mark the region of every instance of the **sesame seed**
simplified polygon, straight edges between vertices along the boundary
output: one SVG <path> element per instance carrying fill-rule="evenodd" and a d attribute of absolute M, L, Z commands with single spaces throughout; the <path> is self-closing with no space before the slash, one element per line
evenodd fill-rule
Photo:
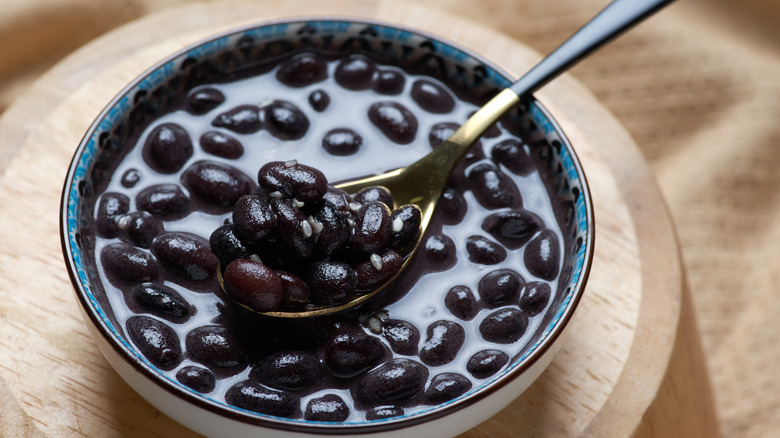
<path fill-rule="evenodd" d="M 382 268 L 382 257 L 375 253 L 370 255 L 369 259 L 372 266 L 379 272 Z"/>
<path fill-rule="evenodd" d="M 382 323 L 378 318 L 371 316 L 366 322 L 366 324 L 371 331 L 378 334 L 382 332 Z"/>
<path fill-rule="evenodd" d="M 310 237 L 313 235 L 313 231 L 311 226 L 308 221 L 304 220 L 301 225 L 303 233 L 306 238 Z"/>
<path fill-rule="evenodd" d="M 404 224 L 403 219 L 399 216 L 393 219 L 392 227 L 393 231 L 393 232 L 397 233 L 403 230 L 403 226 Z"/>

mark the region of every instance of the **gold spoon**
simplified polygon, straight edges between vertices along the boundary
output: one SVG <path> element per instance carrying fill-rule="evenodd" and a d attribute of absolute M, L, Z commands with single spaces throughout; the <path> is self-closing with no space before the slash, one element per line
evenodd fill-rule
<path fill-rule="evenodd" d="M 310 306 L 302 310 L 281 310 L 261 313 L 267 316 L 293 318 L 320 316 L 339 312 L 359 305 L 382 293 L 406 268 L 420 244 L 446 183 L 457 163 L 484 132 L 509 110 L 519 103 L 522 97 L 529 95 L 589 54 L 674 0 L 615 0 L 607 6 L 596 16 L 516 82 L 499 93 L 474 114 L 447 139 L 426 156 L 408 166 L 379 175 L 341 183 L 334 186 L 349 193 L 355 193 L 363 188 L 371 186 L 382 186 L 390 190 L 397 205 L 414 204 L 421 209 L 422 219 L 416 242 L 397 273 L 380 287 L 342 304 L 331 306 Z"/>

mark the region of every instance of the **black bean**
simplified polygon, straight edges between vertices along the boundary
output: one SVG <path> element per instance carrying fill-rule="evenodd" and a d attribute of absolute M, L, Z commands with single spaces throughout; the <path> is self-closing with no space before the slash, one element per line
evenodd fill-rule
<path fill-rule="evenodd" d="M 322 140 L 322 147 L 330 154 L 338 156 L 345 156 L 352 155 L 358 152 L 363 143 L 363 139 L 358 133 L 351 129 L 347 128 L 337 128 L 327 132 Z"/>
<path fill-rule="evenodd" d="M 247 259 L 236 259 L 228 265 L 223 275 L 224 290 L 232 299 L 258 312 L 266 312 L 276 310 L 281 304 L 284 291 L 280 280 L 274 271 L 261 263 Z"/>
<path fill-rule="evenodd" d="M 482 300 L 492 305 L 499 305 L 507 302 L 513 299 L 523 286 L 525 281 L 520 274 L 513 270 L 509 269 L 498 269 L 488 273 L 481 278 L 478 285 L 478 292 Z"/>
<path fill-rule="evenodd" d="M 275 161 L 264 164 L 259 170 L 257 179 L 260 186 L 271 192 L 279 192 L 287 197 L 295 198 L 305 203 L 319 201 L 325 194 L 328 187 L 328 180 L 320 170 L 294 161 Z"/>
<path fill-rule="evenodd" d="M 352 196 L 354 202 L 356 202 L 362 205 L 372 202 L 383 202 L 388 208 L 393 209 L 395 205 L 392 193 L 386 188 L 382 186 L 369 186 L 360 190 Z"/>
<path fill-rule="evenodd" d="M 427 328 L 426 339 L 421 348 L 419 356 L 424 363 L 431 366 L 440 366 L 451 362 L 455 359 L 465 340 L 465 330 L 460 324 L 450 321 L 441 320 L 433 323 Z"/>
<path fill-rule="evenodd" d="M 496 162 L 501 164 L 515 174 L 522 176 L 528 175 L 533 170 L 533 166 L 523 144 L 514 139 L 509 139 L 501 142 L 494 146 L 491 151 L 491 156 Z"/>
<path fill-rule="evenodd" d="M 529 317 L 533 317 L 541 313 L 547 305 L 550 299 L 551 293 L 551 288 L 547 283 L 541 282 L 528 282 L 526 285 L 519 299 L 519 306 Z"/>
<path fill-rule="evenodd" d="M 509 211 L 496 213 L 492 214 L 484 219 L 481 226 L 483 230 L 489 233 L 505 247 L 511 250 L 519 249 L 531 239 L 543 225 L 542 220 L 536 215 L 524 209 L 517 209 Z"/>
<path fill-rule="evenodd" d="M 350 266 L 345 263 L 336 261 L 322 261 L 314 264 L 309 281 L 310 291 L 310 301 L 317 304 L 332 304 L 342 302 L 348 298 L 354 293 L 356 281 L 356 273 Z"/>
<path fill-rule="evenodd" d="M 274 136 L 283 140 L 294 140 L 302 138 L 306 133 L 309 127 L 310 123 L 305 114 L 295 105 L 290 102 L 277 100 L 272 102 L 264 108 L 264 127 Z"/>
<path fill-rule="evenodd" d="M 385 348 L 380 339 L 360 333 L 358 334 L 344 333 L 333 338 L 325 345 L 325 363 L 328 369 L 336 376 L 342 378 L 348 378 L 353 377 L 369 369 L 378 363 L 385 355 Z"/>
<path fill-rule="evenodd" d="M 130 168 L 124 172 L 121 178 L 120 182 L 123 187 L 130 188 L 134 187 L 141 179 L 140 171 L 134 168 Z"/>
<path fill-rule="evenodd" d="M 508 363 L 509 357 L 505 352 L 499 350 L 489 349 L 477 352 L 467 361 L 466 369 L 474 378 L 483 379 L 492 376 L 495 374 Z"/>
<path fill-rule="evenodd" d="M 202 393 L 208 393 L 214 390 L 216 386 L 216 376 L 209 370 L 205 368 L 193 365 L 182 367 L 177 373 L 176 377 L 179 382 L 197 392 Z"/>
<path fill-rule="evenodd" d="M 213 161 L 199 161 L 190 166 L 182 175 L 182 182 L 191 192 L 207 203 L 226 206 L 234 204 L 241 196 L 251 193 L 254 187 L 253 181 L 238 169 L 228 165 Z"/>
<path fill-rule="evenodd" d="M 164 266 L 192 280 L 204 280 L 210 277 L 216 272 L 218 260 L 210 250 L 207 242 L 198 236 L 192 234 L 180 232 L 169 232 L 158 235 L 151 244 L 151 251 Z"/>
<path fill-rule="evenodd" d="M 102 194 L 96 208 L 95 226 L 97 235 L 104 238 L 113 238 L 118 236 L 120 230 L 117 223 L 117 219 L 129 211 L 130 200 L 126 195 L 119 193 L 107 192 Z"/>
<path fill-rule="evenodd" d="M 512 343 L 520 339 L 524 334 L 528 324 L 528 318 L 524 313 L 517 309 L 513 308 L 504 308 L 496 311 L 487 316 L 479 325 L 479 329 L 481 334 L 484 339 L 490 342 L 504 344 Z"/>
<path fill-rule="evenodd" d="M 407 355 L 417 355 L 420 336 L 418 329 L 412 324 L 406 321 L 392 319 L 385 321 L 382 325 L 382 334 L 394 352 L 398 354 Z"/>
<path fill-rule="evenodd" d="M 425 366 L 415 361 L 404 358 L 396 358 L 369 372 L 358 381 L 353 389 L 354 397 L 358 402 L 370 405 L 386 404 L 409 399 L 421 393 L 427 380 L 428 370 Z"/>
<path fill-rule="evenodd" d="M 469 260 L 475 263 L 486 265 L 494 265 L 504 261 L 507 256 L 506 250 L 498 244 L 482 236 L 475 235 L 467 238 L 466 244 L 466 248 L 469 255 Z"/>
<path fill-rule="evenodd" d="M 174 329 L 159 320 L 150 317 L 135 315 L 127 319 L 126 326 L 129 337 L 143 355 L 154 365 L 163 370 L 170 370 L 176 367 L 182 361 L 182 354 L 179 339 Z"/>
<path fill-rule="evenodd" d="M 353 216 L 349 206 L 351 199 L 350 195 L 343 190 L 334 187 L 329 185 L 323 198 L 323 200 L 331 203 L 344 217 L 349 218 Z"/>
<path fill-rule="evenodd" d="M 149 248 L 154 238 L 165 231 L 163 223 L 161 219 L 145 211 L 138 211 L 125 215 L 120 220 L 120 224 L 130 242 L 139 247 L 144 248 Z"/>
<path fill-rule="evenodd" d="M 438 84 L 428 79 L 419 79 L 412 84 L 411 97 L 417 102 L 420 107 L 429 112 L 441 114 L 451 112 L 455 105 L 455 100 L 445 88 Z"/>
<path fill-rule="evenodd" d="M 236 370 L 245 368 L 247 359 L 246 350 L 239 337 L 227 327 L 215 325 L 208 325 L 193 329 L 186 336 L 185 341 L 186 349 L 190 358 L 211 368 Z"/>
<path fill-rule="evenodd" d="M 455 245 L 451 238 L 442 234 L 434 234 L 427 238 L 422 248 L 424 256 L 424 260 L 427 262 L 431 272 L 446 271 L 455 265 L 457 258 Z"/>
<path fill-rule="evenodd" d="M 233 222 L 233 229 L 237 237 L 249 244 L 257 242 L 263 239 L 272 233 L 276 227 L 277 221 L 277 217 L 266 200 L 258 195 L 243 195 L 233 206 L 232 218 Z"/>
<path fill-rule="evenodd" d="M 225 128 L 234 132 L 241 134 L 251 134 L 259 131 L 263 126 L 260 116 L 261 109 L 255 105 L 240 105 L 226 112 L 219 114 L 211 123 L 212 126 Z"/>
<path fill-rule="evenodd" d="M 277 224 L 278 236 L 288 252 L 299 258 L 309 258 L 313 253 L 315 240 L 312 227 L 304 213 L 296 206 L 292 200 L 286 199 L 271 199 L 270 204 L 272 210 L 276 217 Z"/>
<path fill-rule="evenodd" d="M 302 279 L 296 275 L 290 272 L 281 270 L 277 270 L 276 273 L 281 283 L 283 292 L 282 303 L 295 303 L 300 304 L 308 302 L 310 294 L 310 290 L 308 284 Z"/>
<path fill-rule="evenodd" d="M 374 78 L 373 86 L 373 90 L 380 94 L 389 95 L 395 95 L 399 94 L 403 91 L 405 84 L 405 76 L 399 71 L 387 69 L 381 69 L 383 70 L 378 70 Z"/>
<path fill-rule="evenodd" d="M 192 114 L 199 115 L 205 114 L 218 106 L 225 101 L 225 97 L 223 93 L 214 88 L 208 87 L 199 87 L 201 88 L 196 88 L 189 92 L 186 98 L 186 110 Z"/>
<path fill-rule="evenodd" d="M 336 314 L 323 317 L 319 317 L 313 320 L 313 326 L 318 335 L 324 339 L 327 340 L 343 334 L 365 334 L 361 326 L 351 318 L 342 314 Z"/>
<path fill-rule="evenodd" d="M 317 223 L 322 226 L 315 243 L 315 252 L 320 255 L 327 257 L 342 249 L 352 236 L 352 229 L 346 217 L 340 213 L 335 205 L 327 200 L 324 200 L 319 203 L 316 210 L 312 215 Z"/>
<path fill-rule="evenodd" d="M 109 275 L 122 280 L 136 282 L 142 282 L 156 279 L 159 275 L 159 269 L 157 261 L 152 255 L 147 252 L 124 243 L 116 243 L 108 245 L 101 250 L 101 261 L 105 270 Z"/>
<path fill-rule="evenodd" d="M 457 130 L 459 126 L 455 123 L 447 122 L 442 122 L 434 125 L 429 133 L 428 138 L 428 142 L 431 148 L 435 148 L 450 137 Z"/>
<path fill-rule="evenodd" d="M 400 269 L 404 259 L 395 251 L 391 249 L 379 254 L 371 254 L 370 259 L 356 265 L 354 268 L 356 273 L 356 290 L 372 290 L 384 284 L 392 278 Z"/>
<path fill-rule="evenodd" d="M 171 174 L 179 171 L 194 153 L 194 149 L 189 135 L 185 129 L 177 124 L 171 123 L 164 123 L 154 128 L 145 140 L 143 151 L 143 156 L 146 163 L 154 170 L 166 174 Z"/>
<path fill-rule="evenodd" d="M 370 421 L 396 417 L 404 415 L 405 411 L 402 407 L 392 406 L 382 406 L 366 411 L 366 419 Z"/>
<path fill-rule="evenodd" d="M 412 244 L 416 242 L 420 229 L 422 217 L 420 207 L 410 204 L 405 204 L 392 212 L 391 216 L 393 227 L 393 233 L 391 237 L 390 246 L 396 250 L 404 252 L 409 249 Z"/>
<path fill-rule="evenodd" d="M 524 252 L 524 263 L 531 274 L 545 280 L 554 280 L 558 274 L 559 269 L 560 255 L 559 241 L 557 235 L 552 231 L 548 229 L 544 229 L 541 233 L 532 239 L 528 244 Z"/>
<path fill-rule="evenodd" d="M 379 102 L 374 104 L 369 108 L 368 115 L 369 119 L 387 138 L 396 143 L 404 145 L 412 142 L 416 135 L 418 127 L 418 122 L 415 116 L 406 108 L 400 104 L 393 102 Z"/>
<path fill-rule="evenodd" d="M 334 394 L 326 394 L 321 397 L 315 398 L 310 400 L 307 405 L 304 414 L 304 419 L 309 421 L 332 422 L 344 422 L 349 416 L 350 412 L 349 408 L 342 398 Z"/>
<path fill-rule="evenodd" d="M 322 372 L 322 361 L 312 353 L 300 350 L 284 350 L 269 355 L 250 371 L 249 378 L 277 389 L 299 390 L 310 386 L 320 379 Z"/>
<path fill-rule="evenodd" d="M 372 84 L 373 75 L 376 70 L 376 63 L 363 55 L 355 54 L 357 55 L 351 55 L 340 61 L 335 70 L 334 75 L 336 82 L 344 88 L 351 90 L 362 90 L 370 88 Z"/>
<path fill-rule="evenodd" d="M 315 111 L 320 112 L 324 111 L 330 103 L 330 98 L 328 94 L 323 90 L 319 89 L 311 92 L 308 98 L 309 103 Z"/>
<path fill-rule="evenodd" d="M 137 208 L 152 214 L 166 220 L 176 219 L 184 216 L 189 212 L 190 204 L 190 200 L 184 193 L 178 184 L 164 183 L 150 186 L 144 189 L 136 196 L 135 201 Z"/>
<path fill-rule="evenodd" d="M 458 285 L 451 288 L 446 295 L 444 303 L 447 308 L 454 316 L 467 321 L 473 319 L 479 311 L 476 298 L 470 288 L 464 285 Z"/>
<path fill-rule="evenodd" d="M 324 80 L 327 76 L 327 64 L 325 60 L 317 54 L 309 52 L 305 52 L 296 55 L 288 59 L 282 63 L 276 73 L 276 78 L 284 84 L 293 87 L 302 87 Z"/>
<path fill-rule="evenodd" d="M 441 218 L 441 222 L 445 225 L 456 225 L 462 221 L 468 209 L 468 205 L 465 200 L 462 193 L 450 187 L 445 187 L 437 205 L 436 215 Z"/>
<path fill-rule="evenodd" d="M 199 140 L 201 148 L 206 152 L 210 154 L 229 159 L 235 159 L 241 157 L 244 152 L 244 146 L 235 138 L 217 131 L 208 131 L 201 136 Z"/>
<path fill-rule="evenodd" d="M 472 388 L 472 382 L 465 376 L 455 373 L 442 373 L 433 377 L 430 382 L 424 393 L 424 398 L 427 403 L 433 405 L 441 404 L 454 399 L 465 393 Z"/>
<path fill-rule="evenodd" d="M 384 203 L 375 201 L 362 205 L 356 213 L 355 219 L 354 232 L 350 241 L 354 250 L 364 254 L 370 254 L 379 252 L 388 246 L 393 233 L 392 226 L 391 211 Z"/>
<path fill-rule="evenodd" d="M 175 323 L 182 323 L 189 319 L 195 312 L 195 307 L 189 304 L 180 294 L 170 287 L 159 283 L 150 283 L 146 282 L 135 286 L 131 288 L 126 297 L 129 306 L 136 308 L 141 312 L 146 312 Z"/>
<path fill-rule="evenodd" d="M 428 137 L 428 142 L 432 149 L 437 147 L 446 140 L 449 139 L 460 126 L 458 124 L 450 122 L 442 122 L 436 124 L 432 127 Z M 481 143 L 478 139 L 472 147 L 472 151 L 481 147 Z"/>
<path fill-rule="evenodd" d="M 301 273 L 306 272 L 302 269 L 308 261 L 300 257 L 293 247 L 293 242 L 285 240 L 284 241 L 278 228 L 273 234 L 258 244 L 250 246 L 250 248 L 263 264 L 275 270 L 289 270 L 292 272 Z M 293 236 L 283 236 L 289 238 Z"/>
<path fill-rule="evenodd" d="M 244 409 L 255 412 L 279 417 L 290 418 L 300 415 L 299 410 L 299 400 L 293 397 L 286 392 L 274 390 L 267 388 L 258 383 L 248 381 L 240 382 L 229 388 L 225 394 L 225 401 L 229 404 Z"/>
<path fill-rule="evenodd" d="M 210 249 L 217 257 L 223 269 L 232 261 L 241 258 L 249 258 L 251 254 L 248 248 L 236 235 L 231 224 L 226 224 L 219 227 L 210 235 L 209 242 Z"/>
<path fill-rule="evenodd" d="M 469 189 L 473 192 L 476 199 L 483 207 L 488 209 L 511 208 L 522 206 L 522 198 L 516 186 L 511 179 L 498 169 L 494 164 L 482 163 L 474 166 L 468 174 L 467 179 Z"/>

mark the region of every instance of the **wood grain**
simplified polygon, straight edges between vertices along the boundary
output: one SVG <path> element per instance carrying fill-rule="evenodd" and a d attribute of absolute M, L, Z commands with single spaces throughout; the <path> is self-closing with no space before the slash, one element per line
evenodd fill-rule
<path fill-rule="evenodd" d="M 156 410 L 136 394 L 118 377 L 98 351 L 81 317 L 63 263 L 59 243 L 57 217 L 62 182 L 73 150 L 98 111 L 121 87 L 149 65 L 177 48 L 229 27 L 269 18 L 323 14 L 376 18 L 428 30 L 485 55 L 516 76 L 540 58 L 517 41 L 441 11 L 393 1 L 340 0 L 326 4 L 302 2 L 242 1 L 189 5 L 148 16 L 119 28 L 78 50 L 44 76 L 8 110 L 0 122 L 0 149 L 17 148 L 0 182 L 0 226 L 3 244 L 0 248 L 0 390 L 0 433 L 5 436 L 187 436 L 191 433 Z M 680 432 L 680 436 L 715 436 L 714 417 L 692 317 L 686 306 L 684 280 L 674 229 L 652 175 L 630 137 L 614 118 L 577 82 L 564 75 L 536 95 L 551 110 L 575 146 L 587 174 L 593 196 L 598 230 L 595 260 L 587 290 L 558 355 L 542 377 L 506 409 L 464 436 L 668 436 L 657 432 Z M 688 403 L 693 389 L 705 392 L 696 403 Z"/>

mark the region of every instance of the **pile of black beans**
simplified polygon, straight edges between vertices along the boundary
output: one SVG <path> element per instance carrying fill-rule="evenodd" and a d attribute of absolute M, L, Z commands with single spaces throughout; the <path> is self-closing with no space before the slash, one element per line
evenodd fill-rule
<path fill-rule="evenodd" d="M 302 310 L 308 304 L 325 306 L 341 304 L 361 293 L 368 292 L 390 280 L 399 270 L 403 262 L 403 254 L 408 253 L 419 232 L 421 217 L 420 208 L 408 204 L 396 208 L 392 195 L 386 188 L 377 186 L 367 187 L 352 195 L 329 185 L 325 175 L 317 169 L 292 160 L 285 162 L 270 162 L 262 166 L 258 173 L 258 181 L 262 194 L 243 195 L 232 208 L 232 223 L 221 226 L 211 234 L 209 241 L 211 249 L 224 267 L 223 282 L 225 292 L 234 300 L 255 311 L 262 312 L 274 311 L 282 307 Z"/>

